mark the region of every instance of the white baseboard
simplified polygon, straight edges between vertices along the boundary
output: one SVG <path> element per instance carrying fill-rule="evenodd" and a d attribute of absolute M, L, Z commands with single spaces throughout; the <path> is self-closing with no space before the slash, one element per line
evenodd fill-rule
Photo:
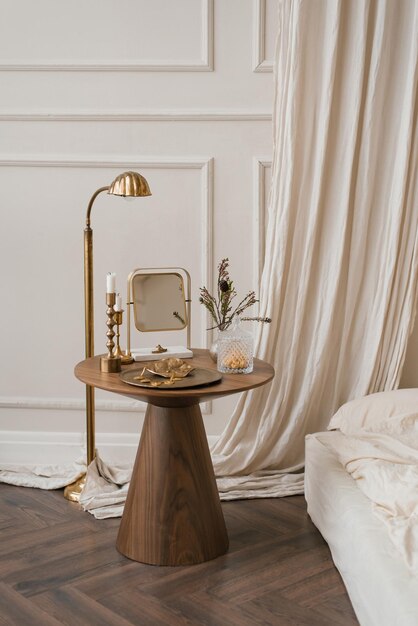
<path fill-rule="evenodd" d="M 85 437 L 84 433 L 63 432 L 0 431 L 0 463 L 24 463 L 47 464 L 69 464 L 76 460 L 85 458 Z M 110 462 L 129 463 L 134 461 L 139 439 L 139 433 L 96 433 L 96 446 L 104 460 Z M 219 436 L 209 435 L 208 439 L 209 445 L 213 445 Z"/>

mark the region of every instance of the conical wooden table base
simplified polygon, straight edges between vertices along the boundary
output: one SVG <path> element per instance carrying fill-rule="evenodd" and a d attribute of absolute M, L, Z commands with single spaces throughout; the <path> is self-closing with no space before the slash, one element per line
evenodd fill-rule
<path fill-rule="evenodd" d="M 148 406 L 140 443 L 117 540 L 117 549 L 124 555 L 134 560 L 154 565 L 191 565 L 212 559 L 225 553 L 228 548 L 228 538 L 199 405 L 195 404 L 191 406 L 169 407 Z"/>

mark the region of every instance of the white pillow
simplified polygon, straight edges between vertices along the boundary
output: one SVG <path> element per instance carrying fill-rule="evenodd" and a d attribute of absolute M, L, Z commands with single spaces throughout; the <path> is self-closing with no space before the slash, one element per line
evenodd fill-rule
<path fill-rule="evenodd" d="M 373 430 L 376 425 L 389 418 L 400 415 L 412 413 L 418 413 L 418 389 L 399 389 L 397 390 L 380 392 L 350 401 L 343 405 L 332 417 L 328 426 L 328 430 L 338 429 L 345 434 L 353 434 L 361 430 Z"/>

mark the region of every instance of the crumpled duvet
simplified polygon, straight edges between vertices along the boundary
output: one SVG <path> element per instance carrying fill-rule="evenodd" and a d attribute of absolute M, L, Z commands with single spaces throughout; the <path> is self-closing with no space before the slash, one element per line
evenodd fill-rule
<path fill-rule="evenodd" d="M 365 430 L 360 430 L 354 434 L 346 435 L 338 431 L 334 432 L 332 438 L 324 438 L 324 444 L 333 450 L 340 462 L 362 491 L 371 501 L 373 511 L 384 523 L 393 542 L 402 555 L 411 572 L 418 576 L 418 412 L 391 417 Z"/>

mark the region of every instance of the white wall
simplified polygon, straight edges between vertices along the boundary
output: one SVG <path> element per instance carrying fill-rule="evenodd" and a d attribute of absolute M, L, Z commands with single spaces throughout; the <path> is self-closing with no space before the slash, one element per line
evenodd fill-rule
<path fill-rule="evenodd" d="M 207 345 L 205 312 L 198 303 L 198 286 L 212 286 L 218 261 L 228 255 L 239 293 L 258 288 L 258 277 L 264 249 L 261 236 L 271 160 L 272 62 L 278 0 L 93 0 L 68 4 L 47 0 L 3 0 L 0 27 L 0 68 L 2 91 L 0 106 L 0 183 L 2 228 L 1 263 L 3 270 L 3 360 L 0 379 L 0 460 L 59 462 L 77 457 L 85 439 L 84 386 L 73 377 L 73 366 L 84 357 L 82 239 L 86 208 L 92 193 L 127 168 L 139 170 L 148 180 L 154 196 L 130 203 L 103 195 L 97 199 L 92 212 L 95 252 L 96 353 L 105 351 L 105 272 L 116 271 L 120 290 L 129 272 L 137 266 L 180 265 L 191 270 L 193 291 L 193 346 Z M 97 441 L 105 458 L 133 457 L 143 414 L 143 406 L 107 393 L 97 393 Z M 204 407 L 208 435 L 219 435 L 237 399 L 229 398 Z"/>

